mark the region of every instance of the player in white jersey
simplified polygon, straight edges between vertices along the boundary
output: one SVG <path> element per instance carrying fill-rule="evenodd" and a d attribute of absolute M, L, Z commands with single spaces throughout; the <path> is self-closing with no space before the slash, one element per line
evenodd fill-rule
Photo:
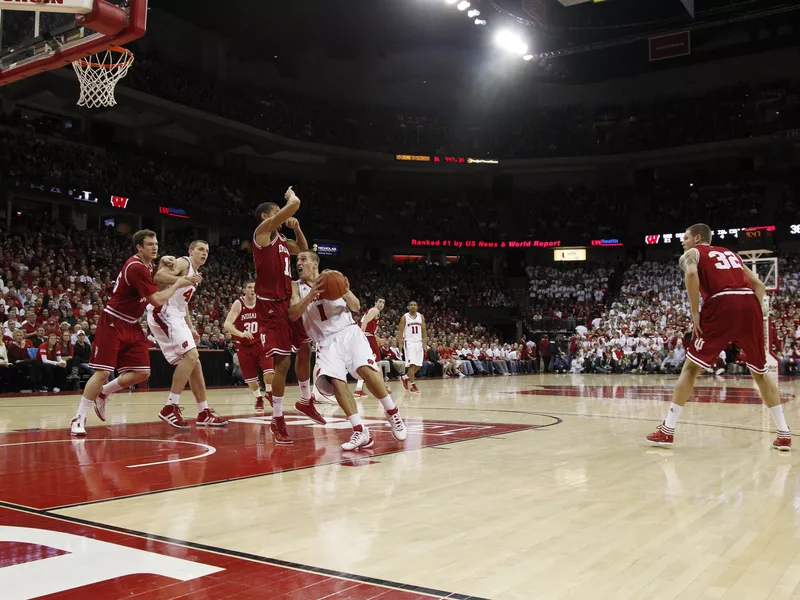
<path fill-rule="evenodd" d="M 198 286 L 192 286 L 173 296 L 161 307 L 147 306 L 147 323 L 167 362 L 176 367 L 174 373 L 167 403 L 159 413 L 159 418 L 176 429 L 188 429 L 189 425 L 182 417 L 179 405 L 180 396 L 188 381 L 196 400 L 198 409 L 197 426 L 226 426 L 228 422 L 207 405 L 206 386 L 196 346 L 199 335 L 192 323 L 188 305 Z M 172 278 L 189 277 L 199 272 L 200 267 L 208 260 L 209 248 L 206 241 L 196 240 L 190 244 L 188 257 L 175 258 L 172 268 L 166 265 L 163 258 L 159 270 L 159 276 L 161 280 Z"/>
<path fill-rule="evenodd" d="M 403 348 L 407 371 L 407 373 L 400 378 L 405 389 L 413 393 L 419 393 L 415 380 L 416 373 L 422 367 L 425 349 L 427 345 L 427 332 L 425 319 L 422 314 L 418 312 L 418 306 L 415 301 L 411 301 L 408 306 L 409 311 L 399 321 L 397 334 L 398 346 Z"/>
<path fill-rule="evenodd" d="M 361 304 L 349 288 L 341 299 L 331 301 L 320 299 L 321 283 L 319 272 L 319 257 L 313 250 L 299 252 L 297 259 L 297 271 L 301 280 L 292 283 L 292 295 L 290 303 L 289 317 L 293 322 L 302 319 L 306 331 L 316 344 L 319 375 L 316 384 L 323 394 L 335 396 L 339 405 L 345 413 L 353 428 L 353 433 L 349 441 L 341 446 L 343 450 L 349 451 L 369 448 L 374 444 L 369 429 L 362 424 L 355 400 L 347 385 L 347 374 L 365 381 L 368 389 L 381 403 L 385 411 L 394 436 L 398 440 L 406 440 L 407 433 L 397 407 L 385 387 L 382 376 L 364 332 L 356 325 L 351 313 L 359 310 Z"/>

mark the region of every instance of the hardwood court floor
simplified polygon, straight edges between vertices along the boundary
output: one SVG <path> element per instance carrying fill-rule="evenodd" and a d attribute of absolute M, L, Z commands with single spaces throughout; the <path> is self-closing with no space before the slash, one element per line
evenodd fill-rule
<path fill-rule="evenodd" d="M 662 420 L 674 377 L 544 375 L 420 382 L 421 396 L 411 396 L 394 383 L 394 394 L 411 432 L 405 444 L 392 439 L 374 398 L 361 403 L 377 442 L 372 451 L 345 454 L 337 447 L 350 433 L 338 407 L 319 405 L 331 423 L 323 428 L 296 414 L 288 421 L 294 447 L 276 447 L 268 435 L 269 418 L 253 414 L 250 393 L 240 389 L 210 391 L 211 406 L 233 419 L 226 429 L 178 431 L 155 419 L 165 393 L 119 394 L 109 406 L 110 424 L 102 426 L 92 414 L 86 441 L 70 440 L 68 428 L 76 397 L 20 397 L 0 399 L 0 597 L 6 599 L 56 594 L 52 598 L 379 598 L 383 600 L 438 597 L 511 599 L 800 598 L 800 472 L 795 454 L 771 451 L 772 423 L 749 379 L 703 378 L 678 427 L 674 450 L 647 447 L 643 438 Z M 780 382 L 788 423 L 800 432 L 796 382 Z M 184 394 L 185 417 L 193 417 L 191 393 Z M 293 405 L 298 388 L 290 388 L 286 404 Z"/>

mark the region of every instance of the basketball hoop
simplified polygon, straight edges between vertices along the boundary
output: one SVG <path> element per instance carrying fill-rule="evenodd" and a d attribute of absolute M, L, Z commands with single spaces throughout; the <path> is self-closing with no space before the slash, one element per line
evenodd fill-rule
<path fill-rule="evenodd" d="M 134 60 L 134 54 L 123 47 L 112 46 L 107 49 L 97 53 L 75 61 L 72 63 L 81 87 L 80 97 L 77 104 L 88 108 L 111 107 L 117 104 L 114 93 L 116 85 L 127 73 Z"/>

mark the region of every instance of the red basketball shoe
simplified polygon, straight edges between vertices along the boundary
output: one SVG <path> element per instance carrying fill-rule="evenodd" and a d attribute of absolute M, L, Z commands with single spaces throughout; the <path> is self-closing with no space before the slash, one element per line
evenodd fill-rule
<path fill-rule="evenodd" d="M 419 389 L 417 387 L 415 383 L 412 383 L 409 390 L 412 393 L 418 394 L 421 393 Z"/>
<path fill-rule="evenodd" d="M 228 421 L 223 418 L 210 408 L 206 408 L 199 413 L 196 422 L 197 426 L 221 427 L 227 425 Z"/>
<path fill-rule="evenodd" d="M 326 423 L 325 419 L 322 416 L 316 409 L 313 403 L 305 404 L 298 402 L 295 405 L 295 409 L 308 417 L 317 423 L 321 425 L 325 425 Z"/>
<path fill-rule="evenodd" d="M 354 396 L 357 398 L 363 398 L 368 396 L 368 393 L 362 390 L 357 390 L 356 392 L 355 390 Z"/>
<path fill-rule="evenodd" d="M 259 397 L 256 401 L 255 406 L 255 411 L 258 412 L 262 412 L 265 410 L 265 406 L 263 397 Z"/>
<path fill-rule="evenodd" d="M 178 405 L 172 404 L 168 404 L 163 407 L 159 413 L 159 418 L 167 423 L 174 428 L 183 430 L 190 429 L 189 423 L 184 420 L 181 415 L 183 408 Z"/>
<path fill-rule="evenodd" d="M 286 430 L 286 425 L 284 417 L 273 417 L 271 421 L 270 430 L 276 443 L 280 445 L 291 445 L 293 443 Z"/>
<path fill-rule="evenodd" d="M 674 440 L 674 429 L 667 428 L 663 422 L 655 432 L 647 436 L 647 441 L 654 445 L 665 447 L 672 447 Z"/>
<path fill-rule="evenodd" d="M 780 451 L 791 451 L 791 447 L 792 439 L 790 432 L 779 432 L 777 437 L 775 441 L 773 442 L 772 447 Z"/>
<path fill-rule="evenodd" d="M 405 390 L 408 391 L 409 389 L 409 378 L 405 375 L 401 377 L 401 382 Z"/>
<path fill-rule="evenodd" d="M 108 396 L 100 392 L 94 402 L 94 409 L 96 414 L 101 421 L 106 422 L 106 407 L 108 400 Z"/>

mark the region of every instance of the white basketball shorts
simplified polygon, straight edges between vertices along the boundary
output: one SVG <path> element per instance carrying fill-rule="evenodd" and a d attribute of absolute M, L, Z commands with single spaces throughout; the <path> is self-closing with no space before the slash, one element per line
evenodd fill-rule
<path fill-rule="evenodd" d="M 404 346 L 404 350 L 406 366 L 410 366 L 412 365 L 420 367 L 423 365 L 423 359 L 424 355 L 422 342 L 405 342 Z"/>
<path fill-rule="evenodd" d="M 319 370 L 319 375 L 316 381 L 317 387 L 321 393 L 327 396 L 334 396 L 333 388 L 329 379 L 335 379 L 346 382 L 348 372 L 356 379 L 360 379 L 356 370 L 363 366 L 367 366 L 380 373 L 380 368 L 376 363 L 372 350 L 365 334 L 358 326 L 352 325 L 318 342 L 316 348 L 316 365 Z"/>
<path fill-rule="evenodd" d="M 197 347 L 190 329 L 186 322 L 184 317 L 173 316 L 148 310 L 147 315 L 148 325 L 168 363 L 174 366 L 182 359 L 184 354 Z"/>

